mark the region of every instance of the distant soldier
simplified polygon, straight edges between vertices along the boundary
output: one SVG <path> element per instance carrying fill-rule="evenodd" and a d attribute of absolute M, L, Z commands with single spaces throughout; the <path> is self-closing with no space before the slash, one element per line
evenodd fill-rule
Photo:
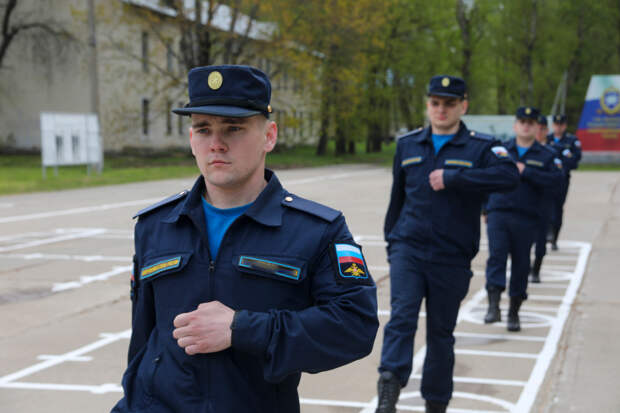
<path fill-rule="evenodd" d="M 488 324 L 502 320 L 499 306 L 501 293 L 506 289 L 506 267 L 508 255 L 511 255 L 511 272 L 509 293 L 510 299 L 507 328 L 510 331 L 520 331 L 520 322 L 518 314 L 521 304 L 527 297 L 527 285 L 530 268 L 530 250 L 537 233 L 542 207 L 543 192 L 559 185 L 562 179 L 562 173 L 559 167 L 561 162 L 552 151 L 535 141 L 539 111 L 532 107 L 521 107 L 517 109 L 514 127 L 516 137 L 506 144 L 509 155 L 517 164 L 521 179 L 517 188 L 509 193 L 491 193 L 486 207 L 489 250 L 486 272 L 489 307 L 484 320 Z"/>
<path fill-rule="evenodd" d="M 546 249 L 547 235 L 550 229 L 550 224 L 554 197 L 557 197 L 560 188 L 546 188 L 542 193 L 542 200 L 539 225 L 536 231 L 537 235 L 535 241 L 535 260 L 531 270 L 531 281 L 534 283 L 540 283 L 540 271 L 543 259 L 546 254 Z M 538 128 L 536 135 L 536 141 L 541 145 L 545 146 L 553 152 L 556 157 L 562 160 L 562 156 L 547 143 L 547 135 L 548 131 L 547 120 L 544 115 L 539 115 L 537 122 Z M 563 170 L 563 163 L 559 165 Z"/>
<path fill-rule="evenodd" d="M 426 412 L 439 413 L 445 412 L 452 395 L 454 358 L 454 332 L 460 303 L 467 293 L 471 277 L 470 262 L 478 251 L 480 231 L 480 209 L 485 195 L 493 191 L 511 190 L 518 184 L 518 171 L 502 144 L 492 137 L 469 131 L 461 119 L 468 107 L 465 83 L 462 79 L 450 76 L 435 76 L 430 81 L 427 104 L 430 127 L 413 131 L 399 139 L 393 165 L 393 183 L 390 202 L 385 221 L 384 233 L 388 246 L 391 286 L 391 318 L 385 329 L 378 386 L 378 413 L 394 413 L 401 387 L 407 385 L 412 369 L 413 345 L 422 300 L 426 298 L 427 348 L 420 392 L 426 403 Z"/>
<path fill-rule="evenodd" d="M 563 208 L 567 195 L 570 182 L 570 171 L 578 168 L 578 164 L 581 159 L 581 143 L 575 135 L 566 132 L 567 126 L 567 116 L 563 115 L 553 115 L 553 133 L 549 134 L 547 138 L 549 144 L 560 153 L 566 160 L 564 163 L 567 168 L 565 168 L 565 177 L 560 188 L 559 194 L 555 197 L 552 216 L 552 229 L 551 233 L 552 249 L 557 250 L 557 241 L 563 221 Z"/>

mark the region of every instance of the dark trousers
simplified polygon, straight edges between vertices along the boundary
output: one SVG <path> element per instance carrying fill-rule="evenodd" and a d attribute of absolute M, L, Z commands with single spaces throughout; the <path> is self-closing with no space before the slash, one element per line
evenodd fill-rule
<path fill-rule="evenodd" d="M 535 257 L 541 259 L 546 255 L 546 245 L 548 232 L 550 228 L 552 211 L 554 205 L 552 198 L 547 198 L 543 200 L 543 205 L 541 209 L 541 215 L 538 226 L 536 229 L 535 248 Z"/>
<path fill-rule="evenodd" d="M 504 291 L 506 287 L 506 268 L 508 255 L 511 255 L 511 277 L 509 291 L 509 297 L 521 297 L 527 300 L 527 286 L 530 267 L 530 252 L 532 244 L 537 233 L 538 219 L 516 213 L 497 211 L 491 211 L 488 215 L 487 228 L 489 247 L 489 256 L 486 269 L 486 288 L 494 287 Z"/>
<path fill-rule="evenodd" d="M 384 335 L 380 371 L 390 371 L 398 377 L 402 386 L 407 385 L 412 369 L 412 362 L 415 336 L 422 299 L 426 299 L 426 340 L 427 347 L 422 376 L 421 393 L 424 399 L 444 404 L 448 403 L 453 392 L 454 342 L 453 332 L 456 324 L 460 303 L 467 294 L 472 273 L 467 267 L 425 262 L 412 257 L 411 251 L 412 247 L 399 243 L 391 245 L 389 253 L 391 288 L 391 317 L 384 330 Z"/>
<path fill-rule="evenodd" d="M 567 177 L 564 182 L 562 186 L 558 195 L 554 198 L 553 205 L 551 223 L 551 227 L 555 235 L 559 234 L 563 221 L 563 208 L 566 200 L 570 182 L 570 177 Z"/>

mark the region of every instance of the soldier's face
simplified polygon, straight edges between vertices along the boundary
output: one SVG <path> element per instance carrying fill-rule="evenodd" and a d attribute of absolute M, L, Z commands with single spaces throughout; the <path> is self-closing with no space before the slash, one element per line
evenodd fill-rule
<path fill-rule="evenodd" d="M 541 143 L 546 143 L 546 136 L 548 133 L 548 127 L 545 125 L 538 124 L 538 130 L 536 136 L 537 141 Z"/>
<path fill-rule="evenodd" d="M 198 166 L 207 183 L 225 189 L 232 189 L 241 187 L 249 182 L 255 182 L 251 179 L 264 174 L 265 155 L 274 148 L 277 138 L 277 128 L 275 123 L 260 115 L 244 118 L 231 118 L 218 116 L 198 114 L 192 114 L 192 125 L 190 131 L 190 145 Z"/>
<path fill-rule="evenodd" d="M 552 125 L 554 135 L 559 136 L 563 134 L 567 128 L 567 124 L 563 123 L 555 123 L 555 121 Z"/>
<path fill-rule="evenodd" d="M 538 129 L 538 124 L 532 119 L 517 119 L 514 125 L 514 130 L 517 136 L 523 138 L 530 139 L 534 138 Z"/>
<path fill-rule="evenodd" d="M 460 118 L 466 113 L 468 103 L 466 100 L 462 100 L 457 98 L 437 96 L 430 96 L 427 100 L 427 111 L 431 125 L 436 129 L 449 129 L 455 126 L 460 122 Z"/>

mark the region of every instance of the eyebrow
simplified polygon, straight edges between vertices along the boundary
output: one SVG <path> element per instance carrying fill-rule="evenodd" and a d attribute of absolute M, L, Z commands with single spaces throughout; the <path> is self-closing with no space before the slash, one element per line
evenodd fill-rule
<path fill-rule="evenodd" d="M 244 124 L 248 121 L 247 120 L 246 118 L 236 118 L 228 117 L 223 119 L 221 123 L 228 124 Z M 212 124 L 207 120 L 203 120 L 192 124 L 192 128 L 198 128 L 206 126 L 210 126 Z"/>

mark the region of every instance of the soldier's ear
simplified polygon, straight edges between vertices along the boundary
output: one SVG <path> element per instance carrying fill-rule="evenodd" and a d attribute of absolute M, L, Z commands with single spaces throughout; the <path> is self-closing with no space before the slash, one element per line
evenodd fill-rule
<path fill-rule="evenodd" d="M 266 136 L 265 145 L 265 150 L 267 153 L 272 151 L 276 145 L 277 139 L 277 133 L 278 131 L 276 123 L 270 120 L 267 120 L 265 135 Z"/>

